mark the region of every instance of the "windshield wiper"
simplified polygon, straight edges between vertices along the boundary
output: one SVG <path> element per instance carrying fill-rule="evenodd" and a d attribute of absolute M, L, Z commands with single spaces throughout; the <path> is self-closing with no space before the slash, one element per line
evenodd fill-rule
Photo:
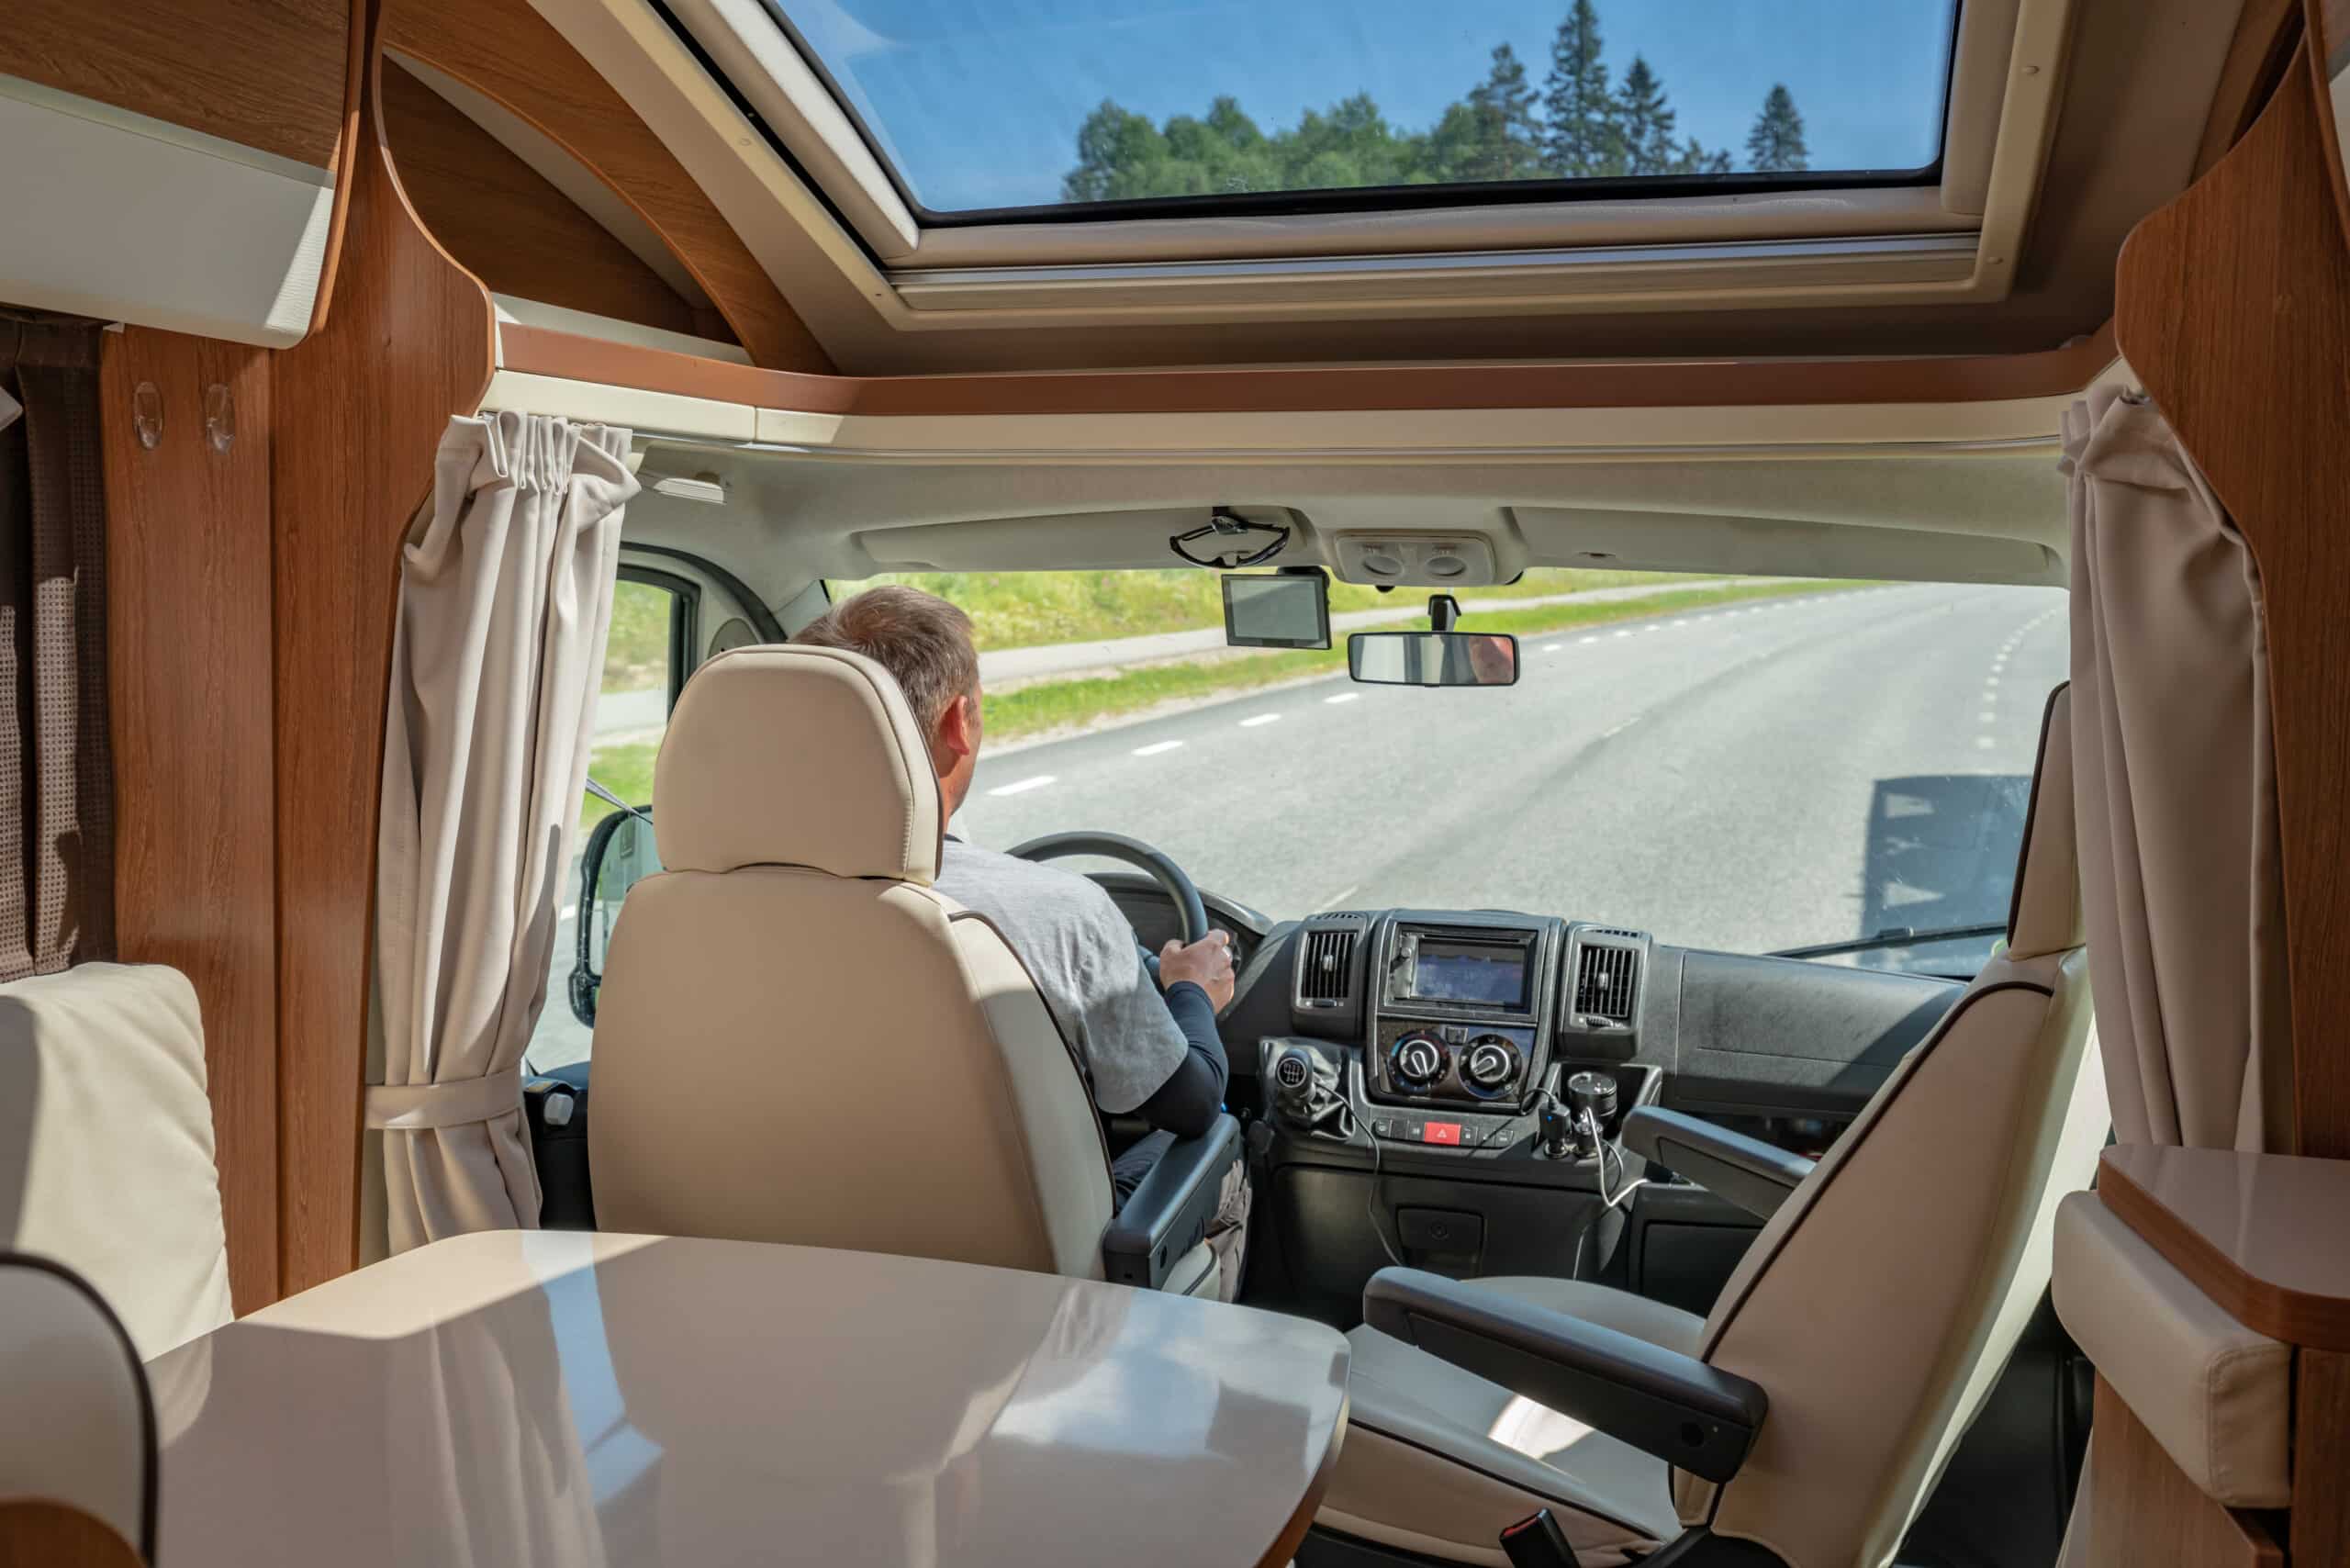
<path fill-rule="evenodd" d="M 1779 950 L 1768 956 L 1801 958 L 1977 937 L 2004 935 L 2008 928 L 2005 922 L 1922 930 L 1904 926 L 1885 928 L 1864 938 Z"/>

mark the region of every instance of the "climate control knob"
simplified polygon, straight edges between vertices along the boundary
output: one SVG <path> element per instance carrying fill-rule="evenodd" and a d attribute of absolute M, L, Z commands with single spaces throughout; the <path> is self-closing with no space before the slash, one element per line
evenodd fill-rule
<path fill-rule="evenodd" d="M 1518 1064 L 1516 1049 L 1509 1041 L 1498 1036 L 1487 1036 L 1474 1042 L 1469 1049 L 1464 1065 L 1464 1076 L 1472 1088 L 1492 1093 L 1505 1088 L 1516 1075 Z"/>
<path fill-rule="evenodd" d="M 1409 1035 L 1397 1041 L 1391 1053 L 1391 1067 L 1393 1076 L 1401 1086 L 1414 1091 L 1431 1087 L 1442 1074 L 1444 1059 L 1440 1045 L 1427 1035 Z"/>

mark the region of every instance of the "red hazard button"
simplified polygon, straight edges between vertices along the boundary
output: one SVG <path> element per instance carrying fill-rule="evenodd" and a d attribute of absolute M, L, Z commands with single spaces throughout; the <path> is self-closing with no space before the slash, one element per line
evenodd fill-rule
<path fill-rule="evenodd" d="M 1461 1142 L 1461 1126 L 1456 1123 L 1429 1121 L 1426 1126 L 1424 1142 L 1430 1144 L 1442 1144 L 1457 1146 Z"/>

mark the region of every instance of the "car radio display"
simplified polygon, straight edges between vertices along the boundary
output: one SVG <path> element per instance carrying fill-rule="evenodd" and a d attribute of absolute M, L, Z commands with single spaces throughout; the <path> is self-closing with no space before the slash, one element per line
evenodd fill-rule
<path fill-rule="evenodd" d="M 1418 941 L 1409 995 L 1414 1000 L 1458 1002 L 1517 1009 L 1526 1006 L 1527 958 L 1524 947 L 1444 941 L 1423 937 Z"/>

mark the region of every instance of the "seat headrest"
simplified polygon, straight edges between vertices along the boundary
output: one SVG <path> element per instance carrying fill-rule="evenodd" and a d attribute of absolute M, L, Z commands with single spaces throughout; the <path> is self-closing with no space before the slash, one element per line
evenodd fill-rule
<path fill-rule="evenodd" d="M 2011 899 L 2007 955 L 2020 959 L 2077 948 L 2087 941 L 2078 868 L 2069 681 L 2052 692 L 2044 712 L 2037 759 Z"/>
<path fill-rule="evenodd" d="M 803 866 L 841 877 L 886 879 L 929 885 L 936 876 L 943 828 L 940 798 L 924 736 L 895 679 L 878 663 L 854 652 L 813 646 L 760 645 L 726 652 L 701 666 L 688 681 L 672 717 L 655 764 L 654 829 L 665 868 L 722 872 L 756 865 Z"/>

